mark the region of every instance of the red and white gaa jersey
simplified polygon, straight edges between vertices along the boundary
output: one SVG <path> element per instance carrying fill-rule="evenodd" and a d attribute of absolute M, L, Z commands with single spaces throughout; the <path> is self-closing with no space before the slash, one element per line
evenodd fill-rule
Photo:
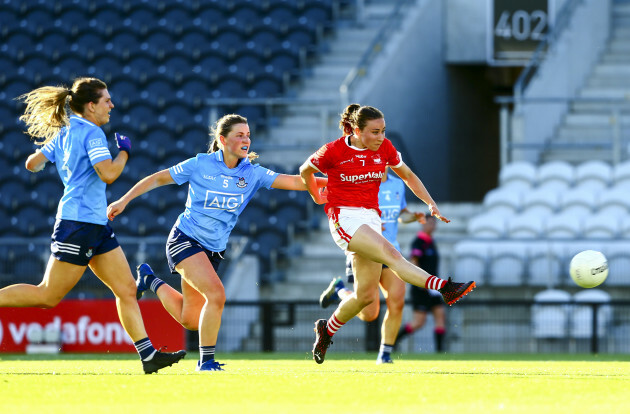
<path fill-rule="evenodd" d="M 378 193 L 382 177 L 387 166 L 398 167 L 402 164 L 402 158 L 389 139 L 385 139 L 377 151 L 372 151 L 366 148 L 360 149 L 350 145 L 350 137 L 346 136 L 326 144 L 309 158 L 309 164 L 327 176 L 328 202 L 324 208 L 329 216 L 334 207 L 362 207 L 376 210 L 380 214 L 378 199 Z"/>

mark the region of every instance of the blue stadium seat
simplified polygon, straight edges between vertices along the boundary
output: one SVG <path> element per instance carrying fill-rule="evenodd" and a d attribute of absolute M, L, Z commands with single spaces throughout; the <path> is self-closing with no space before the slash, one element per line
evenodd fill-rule
<path fill-rule="evenodd" d="M 167 32 L 157 29 L 149 32 L 141 45 L 141 49 L 146 53 L 147 53 L 151 56 L 158 62 L 166 58 L 167 55 L 175 49 L 175 41 Z"/>
<path fill-rule="evenodd" d="M 50 26 L 50 25 L 54 20 L 54 15 L 42 7 L 34 7 L 28 9 L 20 24 L 23 30 L 31 36 L 33 37 L 37 37 L 41 36 L 44 29 Z"/>
<path fill-rule="evenodd" d="M 158 68 L 158 72 L 166 75 L 174 81 L 174 83 L 178 85 L 182 84 L 185 80 L 194 75 L 197 76 L 193 72 L 193 67 L 192 58 L 182 53 L 169 53 L 162 62 L 162 65 Z"/>
<path fill-rule="evenodd" d="M 230 26 L 240 31 L 244 34 L 248 36 L 256 31 L 260 25 L 259 23 L 261 19 L 261 11 L 253 4 L 244 2 L 236 3 L 234 8 L 227 17 L 227 21 Z"/>
<path fill-rule="evenodd" d="M 120 59 L 111 54 L 104 54 L 95 58 L 88 68 L 88 72 L 91 75 L 103 80 L 111 87 L 108 83 L 112 82 L 116 82 L 121 76 L 123 65 Z"/>
<path fill-rule="evenodd" d="M 265 73 L 264 68 L 264 59 L 255 54 L 250 51 L 248 51 L 238 55 L 229 65 L 228 69 L 231 74 L 238 77 L 250 85 L 255 79 L 261 76 Z"/>
<path fill-rule="evenodd" d="M 90 30 L 90 16 L 78 7 L 73 7 L 69 8 L 64 8 L 60 13 L 58 18 L 55 22 L 55 28 L 59 30 L 66 35 L 74 38 Z"/>
<path fill-rule="evenodd" d="M 163 227 L 158 224 L 158 216 L 154 208 L 141 205 L 133 205 L 123 213 L 129 220 L 126 225 L 127 229 L 132 235 L 141 236 L 164 235 Z"/>
<path fill-rule="evenodd" d="M 183 33 L 185 29 L 190 23 L 191 19 L 191 15 L 189 12 L 189 7 L 179 7 L 175 6 L 167 9 L 159 15 L 158 22 L 159 27 L 173 35 L 179 36 Z"/>
<path fill-rule="evenodd" d="M 91 31 L 82 33 L 71 46 L 70 50 L 78 56 L 87 61 L 90 61 L 99 56 L 106 51 L 106 37 L 102 36 L 99 32 L 93 30 Z"/>
<path fill-rule="evenodd" d="M 299 26 L 298 19 L 294 13 L 293 9 L 289 6 L 285 4 L 273 4 L 263 18 L 263 24 L 276 31 L 278 34 L 285 35 L 294 28 Z"/>
<path fill-rule="evenodd" d="M 265 111 L 263 106 L 257 105 L 245 105 L 236 107 L 231 112 L 239 114 L 247 118 L 251 131 L 252 139 L 256 140 L 254 134 L 267 127 L 267 120 L 265 116 Z"/>
<path fill-rule="evenodd" d="M 283 86 L 282 81 L 273 76 L 268 76 L 258 76 L 253 82 L 249 94 L 250 97 L 259 98 L 269 98 L 280 97 L 283 92 Z"/>
<path fill-rule="evenodd" d="M 283 38 L 282 47 L 287 50 L 298 56 L 305 53 L 309 55 L 313 54 L 316 50 L 315 45 L 316 44 L 314 34 L 310 31 L 306 29 L 294 28 Z"/>
<path fill-rule="evenodd" d="M 213 36 L 228 26 L 226 17 L 222 10 L 213 4 L 205 3 L 203 7 L 195 16 L 193 20 L 193 25 L 196 27 L 202 27 L 208 30 Z"/>
<path fill-rule="evenodd" d="M 52 214 L 54 214 L 58 204 L 63 194 L 64 188 L 60 180 L 40 180 L 32 187 L 31 198 L 34 204 L 44 211 L 48 211 Z M 36 173 L 33 177 L 37 177 Z"/>
<path fill-rule="evenodd" d="M 2 52 L 7 54 L 17 62 L 21 62 L 24 58 L 33 52 L 37 41 L 27 34 L 20 31 L 15 33 L 4 39 L 2 48 Z"/>
<path fill-rule="evenodd" d="M 239 32 L 227 26 L 214 36 L 211 46 L 213 51 L 220 51 L 225 54 L 231 59 L 233 59 L 246 49 L 245 41 L 243 35 Z"/>
<path fill-rule="evenodd" d="M 14 78 L 9 82 L 7 84 L 3 90 L 0 90 L 0 98 L 5 99 L 13 99 L 21 95 L 29 92 L 37 86 L 33 81 L 26 78 L 20 75 Z M 11 125 L 14 126 L 17 124 L 17 121 Z M 17 120 L 17 115 L 15 119 Z"/>
<path fill-rule="evenodd" d="M 117 8 L 109 6 L 111 7 L 104 7 L 96 11 L 92 15 L 92 20 L 97 23 L 92 27 L 92 31 L 96 31 L 105 36 L 111 36 L 116 32 L 128 30 L 125 26 L 127 26 L 127 19 L 125 15 L 120 12 Z M 138 30 L 136 26 L 132 24 L 131 29 L 134 30 Z"/>
<path fill-rule="evenodd" d="M 147 83 L 145 88 L 141 95 L 146 102 L 154 107 L 159 109 L 158 113 L 162 113 L 162 109 L 166 106 L 169 101 L 175 99 L 175 89 L 171 82 L 169 82 L 165 79 L 153 79 Z"/>
<path fill-rule="evenodd" d="M 145 54 L 138 54 L 133 56 L 132 56 L 123 69 L 123 73 L 130 76 L 138 82 L 139 82 L 143 85 L 158 75 L 158 63 Z"/>
<path fill-rule="evenodd" d="M 50 71 L 50 67 L 51 63 L 46 57 L 40 54 L 32 54 L 23 61 L 20 72 L 26 78 L 32 80 L 36 84 L 43 87 L 42 81 L 44 77 L 48 75 Z"/>
<path fill-rule="evenodd" d="M 247 85 L 238 77 L 225 75 L 214 88 L 212 92 L 211 91 L 211 96 L 215 98 L 243 98 L 248 97 L 248 92 Z"/>
<path fill-rule="evenodd" d="M 106 40 L 107 42 L 105 47 L 109 54 L 113 54 L 117 58 L 126 61 L 138 53 L 141 49 L 142 40 L 140 39 L 138 35 L 130 31 L 121 31 L 114 34 Z"/>
<path fill-rule="evenodd" d="M 319 27 L 324 30 L 328 30 L 331 28 L 332 10 L 324 5 L 316 4 L 309 4 L 300 14 L 300 16 L 298 20 L 301 25 L 310 29 Z"/>
<path fill-rule="evenodd" d="M 214 53 L 202 58 L 199 62 L 193 69 L 194 72 L 208 80 L 214 84 L 218 83 L 220 79 L 230 73 L 228 69 L 229 65 L 226 59 L 219 54 Z"/>
<path fill-rule="evenodd" d="M 27 237 L 46 236 L 52 232 L 52 227 L 54 224 L 54 216 L 47 216 L 43 214 L 43 210 L 37 207 L 29 205 L 24 205 L 12 214 L 11 220 L 12 228 L 17 236 Z"/>
<path fill-rule="evenodd" d="M 127 163 L 123 172 L 126 176 L 136 181 L 146 177 L 156 172 L 157 172 L 157 165 L 155 161 L 147 154 L 147 155 L 140 153 L 134 153 L 133 159 L 132 159 Z"/>
<path fill-rule="evenodd" d="M 37 285 L 42 281 L 45 269 L 46 263 L 41 257 L 42 255 L 38 249 L 31 252 L 22 250 L 16 251 L 14 255 L 10 255 L 7 265 L 10 274 L 14 274 L 16 278 L 15 283 L 24 283 Z"/>
<path fill-rule="evenodd" d="M 246 44 L 247 48 L 266 58 L 269 58 L 274 50 L 278 49 L 281 43 L 280 38 L 275 31 L 266 27 L 262 27 L 251 35 L 247 40 Z"/>
<path fill-rule="evenodd" d="M 35 50 L 40 54 L 52 62 L 59 60 L 62 56 L 71 51 L 70 48 L 70 38 L 62 32 L 54 28 L 51 30 L 43 36 L 42 36 L 40 41 L 36 46 Z"/>
<path fill-rule="evenodd" d="M 135 129 L 135 134 L 142 133 L 142 134 L 146 132 L 150 125 L 152 126 L 156 119 L 157 115 L 153 108 L 143 103 L 144 104 L 138 104 L 129 108 L 122 118 L 122 122 L 130 127 Z"/>
<path fill-rule="evenodd" d="M 186 106 L 170 102 L 163 110 L 161 114 L 158 116 L 157 121 L 161 124 L 167 127 L 172 131 L 179 133 L 183 132 L 184 130 L 195 126 L 195 121 L 193 116 Z"/>
<path fill-rule="evenodd" d="M 139 4 L 139 7 L 131 11 L 125 15 L 123 23 L 126 29 L 124 30 L 130 30 L 139 35 L 144 36 L 148 34 L 157 24 L 156 12 L 152 9 L 145 6 L 147 3 L 143 4 Z"/>
<path fill-rule="evenodd" d="M 201 78 L 201 76 L 194 76 L 196 77 L 189 76 L 179 88 L 176 94 L 177 98 L 188 103 L 193 108 L 197 109 L 205 106 L 204 103 L 209 97 L 210 93 L 208 85 L 208 82 Z"/>
<path fill-rule="evenodd" d="M 185 27 L 183 33 L 178 38 L 178 43 L 182 43 L 183 47 L 190 57 L 196 61 L 202 58 L 210 49 L 210 44 L 212 40 L 212 37 L 208 31 L 203 28 L 196 26 L 192 26 L 188 27 Z"/>

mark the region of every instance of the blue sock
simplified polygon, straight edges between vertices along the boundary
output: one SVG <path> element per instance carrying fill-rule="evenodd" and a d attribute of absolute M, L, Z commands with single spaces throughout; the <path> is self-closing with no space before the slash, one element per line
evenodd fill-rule
<path fill-rule="evenodd" d="M 393 350 L 393 345 L 390 345 L 382 343 L 380 346 L 379 353 L 379 357 L 384 358 L 382 357 L 390 358 L 390 355 Z"/>
<path fill-rule="evenodd" d="M 137 351 L 140 356 L 141 360 L 146 361 L 152 359 L 153 355 L 156 351 L 148 337 L 140 340 L 134 343 Z"/>
<path fill-rule="evenodd" d="M 154 275 L 152 274 L 148 274 L 150 275 L 146 275 L 144 281 L 145 285 L 149 287 L 149 288 L 152 292 L 157 293 L 157 289 L 165 283 L 165 282 L 160 279 Z"/>
<path fill-rule="evenodd" d="M 215 346 L 199 346 L 200 354 L 200 360 L 201 364 L 205 363 L 207 361 L 214 360 L 215 354 Z"/>

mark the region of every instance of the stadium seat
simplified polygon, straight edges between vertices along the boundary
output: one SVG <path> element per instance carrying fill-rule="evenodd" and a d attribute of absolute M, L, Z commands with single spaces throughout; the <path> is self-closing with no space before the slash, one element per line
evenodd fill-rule
<path fill-rule="evenodd" d="M 90 19 L 89 14 L 77 7 L 73 7 L 62 9 L 58 18 L 55 22 L 55 28 L 61 31 L 66 35 L 75 38 L 89 30 L 90 30 Z"/>
<path fill-rule="evenodd" d="M 130 30 L 140 36 L 146 36 L 157 24 L 156 11 L 148 7 L 138 7 L 126 14 L 122 17 L 118 17 L 118 21 L 123 22 L 125 29 L 123 30 Z"/>
<path fill-rule="evenodd" d="M 261 75 L 256 77 L 251 86 L 248 96 L 255 98 L 277 98 L 282 96 L 283 90 L 283 83 L 272 76 Z"/>
<path fill-rule="evenodd" d="M 149 54 L 155 61 L 159 62 L 166 58 L 168 54 L 177 49 L 175 47 L 176 42 L 169 34 L 169 33 L 159 29 L 152 29 L 143 39 L 143 43 L 141 44 L 141 48 L 144 52 Z"/>
<path fill-rule="evenodd" d="M 463 241 L 455 244 L 454 249 L 454 259 L 453 278 L 456 280 L 474 280 L 479 287 L 485 283 L 489 254 L 489 244 L 485 242 L 479 242 Z"/>
<path fill-rule="evenodd" d="M 4 181 L 0 183 L 0 194 L 11 194 L 11 197 L 0 197 L 0 206 L 6 211 L 11 213 L 16 211 L 30 203 L 30 194 L 27 193 L 23 184 L 13 180 L 8 181 Z"/>
<path fill-rule="evenodd" d="M 257 30 L 261 24 L 260 22 L 261 18 L 261 12 L 255 5 L 248 2 L 237 2 L 234 8 L 229 13 L 229 17 L 227 17 L 227 21 L 230 26 L 242 32 L 244 35 L 249 36 Z"/>
<path fill-rule="evenodd" d="M 593 160 L 582 163 L 575 168 L 575 186 L 593 191 L 600 191 L 608 187 L 611 183 L 613 174 L 612 167 L 606 162 Z"/>
<path fill-rule="evenodd" d="M 496 216 L 490 213 L 486 213 L 472 218 L 468 221 L 467 227 L 467 231 L 470 237 L 479 238 L 497 239 L 505 236 L 505 219 L 501 216 Z"/>
<path fill-rule="evenodd" d="M 521 210 L 522 196 L 520 191 L 510 188 L 504 189 L 500 187 L 489 191 L 484 197 L 483 204 L 486 213 L 498 217 L 510 217 L 515 215 Z"/>
<path fill-rule="evenodd" d="M 214 36 L 228 26 L 227 17 L 222 9 L 216 4 L 207 3 L 202 5 L 202 9 L 194 15 L 193 24 L 196 27 L 202 27 L 208 30 L 211 35 Z"/>
<path fill-rule="evenodd" d="M 226 55 L 231 60 L 235 58 L 247 50 L 243 36 L 240 32 L 228 27 L 227 27 L 219 32 L 213 37 L 213 41 L 211 43 L 211 49 L 215 51 L 220 51 Z"/>
<path fill-rule="evenodd" d="M 606 255 L 608 262 L 609 270 L 609 274 L 605 282 L 604 282 L 606 286 L 619 286 L 630 287 L 630 272 L 627 270 L 630 269 L 630 243 L 625 241 L 620 241 L 608 243 L 602 252 Z"/>
<path fill-rule="evenodd" d="M 270 58 L 272 54 L 279 46 L 281 42 L 280 38 L 277 36 L 276 32 L 268 28 L 263 27 L 255 32 L 247 39 L 246 46 L 248 49 L 253 51 L 262 57 L 266 59 Z"/>
<path fill-rule="evenodd" d="M 556 214 L 548 216 L 545 221 L 545 236 L 550 239 L 575 239 L 582 236 L 583 220 L 580 216 L 564 213 L 562 214 Z M 587 222 L 590 218 L 585 218 Z"/>
<path fill-rule="evenodd" d="M 533 296 L 535 304 L 532 307 L 532 322 L 533 336 L 537 339 L 561 339 L 568 337 L 568 319 L 570 308 L 569 302 L 571 301 L 571 297 L 569 293 L 561 290 L 553 289 L 550 289 L 539 292 Z"/>
<path fill-rule="evenodd" d="M 45 8 L 33 7 L 26 10 L 26 12 L 20 24 L 24 31 L 32 37 L 37 38 L 41 36 L 45 28 L 47 28 L 54 20 L 53 14 Z"/>
<path fill-rule="evenodd" d="M 35 50 L 51 62 L 55 62 L 62 56 L 70 51 L 70 38 L 63 33 L 55 28 L 54 31 L 45 34 L 37 45 Z"/>
<path fill-rule="evenodd" d="M 178 37 L 185 31 L 185 29 L 190 23 L 192 17 L 188 10 L 193 8 L 191 7 L 170 7 L 162 12 L 159 16 L 157 23 L 160 28 L 168 32 L 171 36 Z"/>
<path fill-rule="evenodd" d="M 52 227 L 54 223 L 54 217 L 45 217 L 41 209 L 34 206 L 24 205 L 14 213 L 11 219 L 12 228 L 16 233 L 17 236 L 26 237 L 48 236 L 52 231 Z"/>
<path fill-rule="evenodd" d="M 527 249 L 528 256 L 527 265 L 527 276 L 525 280 L 526 285 L 532 286 L 552 288 L 562 284 L 564 275 L 565 262 L 564 255 L 564 244 L 555 242 L 534 242 L 528 244 Z"/>
<path fill-rule="evenodd" d="M 507 243 L 499 242 L 491 244 L 489 251 L 489 260 L 488 267 L 489 283 L 493 286 L 519 286 L 524 284 L 526 269 L 526 243 L 512 242 Z"/>
<path fill-rule="evenodd" d="M 542 217 L 538 215 L 518 215 L 506 219 L 507 229 L 507 234 L 509 238 L 518 239 L 536 239 L 543 237 L 544 227 L 544 221 Z"/>
<path fill-rule="evenodd" d="M 523 193 L 521 214 L 538 215 L 542 217 L 554 214 L 560 209 L 560 196 L 558 190 L 547 187 L 542 187 Z"/>
<path fill-rule="evenodd" d="M 193 76 L 188 76 L 179 87 L 176 93 L 176 97 L 191 106 L 191 108 L 196 109 L 205 108 L 205 102 L 209 97 L 210 93 L 209 91 L 208 82 L 198 75 Z"/>
<path fill-rule="evenodd" d="M 199 62 L 193 69 L 194 72 L 206 79 L 215 84 L 219 83 L 223 78 L 229 74 L 229 65 L 227 59 L 218 54 L 213 53 L 202 58 Z"/>
<path fill-rule="evenodd" d="M 622 188 L 630 191 L 630 160 L 627 160 L 618 164 L 613 167 L 612 178 L 612 185 L 617 188 Z"/>
<path fill-rule="evenodd" d="M 22 62 L 24 58 L 30 54 L 35 50 L 36 40 L 24 32 L 20 31 L 12 34 L 6 39 L 4 41 L 7 47 L 6 50 L 7 55 L 9 56 L 17 62 Z"/>
<path fill-rule="evenodd" d="M 603 215 L 602 213 L 584 217 L 583 227 L 584 231 L 584 238 L 591 239 L 611 239 L 616 238 L 619 233 L 621 217 Z"/>
<path fill-rule="evenodd" d="M 57 179 L 58 180 L 42 180 L 37 184 L 34 187 L 31 193 L 31 198 L 35 204 L 45 211 L 49 211 L 54 216 L 57 205 L 63 194 L 64 189 L 61 181 Z"/>
<path fill-rule="evenodd" d="M 298 20 L 291 7 L 284 4 L 273 4 L 263 18 L 263 24 L 276 31 L 280 35 L 284 36 L 299 25 Z"/>
<path fill-rule="evenodd" d="M 572 188 L 567 191 L 560 193 L 560 197 L 559 214 L 572 214 L 581 217 L 589 216 L 593 213 L 597 205 L 598 192 L 592 191 L 582 188 Z"/>
<path fill-rule="evenodd" d="M 175 99 L 175 88 L 172 83 L 164 79 L 153 79 L 146 84 L 146 85 L 142 95 L 146 103 L 151 105 L 158 110 L 158 111 L 162 115 L 169 105 L 171 101 Z M 173 121 L 177 118 L 171 118 Z"/>
<path fill-rule="evenodd" d="M 537 182 L 539 187 L 548 189 L 549 190 L 565 190 L 573 185 L 575 172 L 573 166 L 566 162 L 562 161 L 550 161 L 538 167 L 537 176 Z"/>
<path fill-rule="evenodd" d="M 599 304 L 597 311 L 597 333 L 598 337 L 602 338 L 608 335 L 609 326 L 612 318 L 612 309 L 610 305 L 605 305 L 611 301 L 610 294 L 600 289 L 585 289 L 578 292 L 573 296 L 573 300 L 576 302 L 576 306 L 571 310 L 570 333 L 572 338 L 583 339 L 590 339 L 593 333 L 593 315 L 594 307 L 587 305 L 592 303 Z M 581 303 L 585 305 L 577 305 Z"/>
<path fill-rule="evenodd" d="M 512 188 L 521 192 L 535 187 L 536 183 L 536 168 L 532 163 L 525 161 L 517 161 L 505 165 L 501 169 L 499 175 L 499 180 L 500 188 Z"/>
<path fill-rule="evenodd" d="M 614 187 L 610 189 L 602 191 L 599 195 L 599 204 L 597 210 L 598 213 L 610 216 L 615 216 L 622 217 L 626 215 L 630 212 L 630 193 L 626 190 L 620 188 Z"/>
<path fill-rule="evenodd" d="M 124 61 L 128 60 L 140 51 L 142 42 L 138 35 L 131 31 L 121 31 L 115 33 L 107 39 L 106 48 L 115 58 Z"/>

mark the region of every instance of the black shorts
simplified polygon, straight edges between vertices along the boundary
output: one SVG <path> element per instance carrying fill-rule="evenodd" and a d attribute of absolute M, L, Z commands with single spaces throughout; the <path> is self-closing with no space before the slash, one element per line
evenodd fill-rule
<path fill-rule="evenodd" d="M 352 285 L 353 283 L 354 285 L 354 277 L 352 265 L 352 255 L 347 255 L 346 258 L 346 271 L 347 283 Z M 388 266 L 384 264 L 382 266 L 383 270 L 384 269 L 388 268 Z"/>
<path fill-rule="evenodd" d="M 179 273 L 175 269 L 176 265 L 185 259 L 200 252 L 204 252 L 207 256 L 216 272 L 218 272 L 219 265 L 225 254 L 225 249 L 221 252 L 214 252 L 205 248 L 195 240 L 179 230 L 175 225 L 169 235 L 166 245 L 166 255 L 171 273 L 175 274 Z"/>
<path fill-rule="evenodd" d="M 93 256 L 106 253 L 118 247 L 119 244 L 112 229 L 109 224 L 101 225 L 76 221 L 56 219 L 52 235 L 51 250 L 52 254 L 57 260 L 83 266 L 87 266 Z"/>
<path fill-rule="evenodd" d="M 423 312 L 427 312 L 436 306 L 445 305 L 442 295 L 437 291 L 418 287 L 411 284 L 411 296 L 412 308 L 416 311 Z"/>

